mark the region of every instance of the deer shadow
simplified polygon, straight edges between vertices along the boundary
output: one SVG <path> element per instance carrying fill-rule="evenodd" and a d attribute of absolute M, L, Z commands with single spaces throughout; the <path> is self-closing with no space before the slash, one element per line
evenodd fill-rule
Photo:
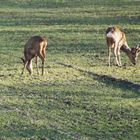
<path fill-rule="evenodd" d="M 65 67 L 68 67 L 79 71 L 80 72 L 81 72 L 93 78 L 94 79 L 106 84 L 107 85 L 113 86 L 115 88 L 120 88 L 125 91 L 130 90 L 134 92 L 138 95 L 140 95 L 140 84 L 134 83 L 131 81 L 120 79 L 115 78 L 111 76 L 106 75 L 102 75 L 95 73 L 91 71 L 86 70 L 72 65 L 71 64 L 67 64 L 59 62 L 56 62 L 56 63 Z"/>

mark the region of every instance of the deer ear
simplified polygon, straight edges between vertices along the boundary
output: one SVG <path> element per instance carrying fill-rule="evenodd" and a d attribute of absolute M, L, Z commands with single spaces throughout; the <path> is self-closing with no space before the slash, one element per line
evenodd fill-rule
<path fill-rule="evenodd" d="M 140 43 L 138 46 L 140 50 Z"/>
<path fill-rule="evenodd" d="M 137 48 L 137 52 L 140 52 L 140 45 L 137 45 L 136 50 Z"/>

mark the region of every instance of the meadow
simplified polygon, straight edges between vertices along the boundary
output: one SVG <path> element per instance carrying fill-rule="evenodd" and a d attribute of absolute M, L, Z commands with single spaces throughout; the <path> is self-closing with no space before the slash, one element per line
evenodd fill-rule
<path fill-rule="evenodd" d="M 113 61 L 114 57 L 112 56 L 112 67 L 107 67 L 107 48 L 105 38 L 105 31 L 108 26 L 113 25 L 119 25 L 126 34 L 128 45 L 132 47 L 140 43 L 140 5 L 139 0 L 50 0 L 0 0 L 0 139 L 5 140 L 77 140 L 140 140 L 140 97 L 140 56 L 136 66 L 130 63 L 128 58 L 122 51 L 121 54 L 123 67 L 119 67 L 115 66 Z M 24 45 L 29 38 L 35 35 L 41 35 L 46 37 L 48 41 L 48 46 L 46 51 L 47 55 L 45 66 L 45 76 L 37 75 L 35 64 L 33 63 L 34 72 L 31 78 L 27 71 L 21 77 L 21 72 L 23 65 L 19 57 L 23 57 L 23 51 Z"/>

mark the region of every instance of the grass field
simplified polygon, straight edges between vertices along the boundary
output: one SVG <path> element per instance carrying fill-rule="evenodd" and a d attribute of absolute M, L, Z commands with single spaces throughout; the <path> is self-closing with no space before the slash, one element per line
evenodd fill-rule
<path fill-rule="evenodd" d="M 107 48 L 105 38 L 105 30 L 110 25 L 119 25 L 126 34 L 127 40 L 130 48 L 140 43 L 140 4 L 139 0 L 50 0 L 0 0 L 0 89 L 0 139 L 5 140 L 48 140 L 129 140 L 140 140 L 140 61 L 140 56 L 136 66 L 133 66 L 125 54 L 121 52 L 123 66 L 120 68 L 113 65 L 110 67 L 107 66 Z M 27 71 L 22 77 L 21 72 L 23 65 L 19 57 L 23 57 L 23 48 L 26 41 L 33 35 L 41 35 L 46 36 L 48 40 L 47 57 L 45 64 L 45 76 L 37 75 L 34 63 L 34 73 L 32 77 L 29 76 Z"/>

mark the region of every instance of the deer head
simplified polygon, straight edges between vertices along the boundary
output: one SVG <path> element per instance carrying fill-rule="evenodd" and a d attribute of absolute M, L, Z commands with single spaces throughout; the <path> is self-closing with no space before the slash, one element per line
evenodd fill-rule
<path fill-rule="evenodd" d="M 131 48 L 131 54 L 132 54 L 130 58 L 130 61 L 135 65 L 137 61 L 138 56 L 140 52 L 140 45 L 136 45 L 138 46 Z"/>

